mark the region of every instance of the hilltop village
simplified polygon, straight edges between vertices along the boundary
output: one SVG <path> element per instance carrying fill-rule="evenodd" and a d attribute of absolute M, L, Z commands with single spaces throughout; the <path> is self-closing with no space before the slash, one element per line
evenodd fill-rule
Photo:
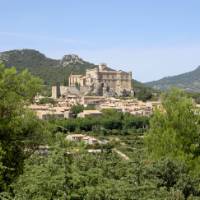
<path fill-rule="evenodd" d="M 200 40 L 199 17 L 200 0 L 186 1 L 138 1 L 134 0 L 108 1 L 64 0 L 56 1 L 40 0 L 18 1 L 1 0 L 0 43 L 0 200 L 200 200 L 200 60 L 199 56 Z M 104 61 L 109 63 L 98 63 Z"/>
<path fill-rule="evenodd" d="M 86 109 L 79 113 L 77 117 L 98 116 L 102 114 L 102 109 L 114 109 L 120 112 L 126 113 L 127 112 L 133 115 L 146 116 L 150 116 L 155 108 L 160 106 L 160 102 L 144 102 L 137 100 L 134 96 L 134 86 L 132 86 L 132 72 L 117 71 L 110 68 L 105 64 L 100 64 L 97 68 L 91 69 L 86 70 L 86 74 L 84 75 L 71 74 L 68 81 L 70 85 L 66 86 L 62 86 L 58 84 L 56 86 L 52 86 L 52 97 L 53 103 L 46 102 L 42 104 L 38 103 L 45 97 L 39 96 L 35 96 L 35 104 L 30 105 L 30 108 L 35 111 L 40 119 L 59 118 L 70 118 L 74 116 L 71 110 L 72 106 L 81 105 Z"/>

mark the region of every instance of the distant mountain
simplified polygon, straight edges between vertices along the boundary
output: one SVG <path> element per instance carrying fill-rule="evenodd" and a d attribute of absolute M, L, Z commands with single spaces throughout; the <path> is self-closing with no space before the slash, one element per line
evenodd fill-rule
<path fill-rule="evenodd" d="M 30 49 L 23 49 L 21 50 L 14 50 L 2 52 L 0 54 L 0 60 L 1 60 L 5 63 L 6 67 L 8 67 L 15 66 L 18 71 L 22 70 L 26 68 L 34 75 L 36 75 L 43 79 L 45 82 L 45 84 L 56 84 L 54 83 L 59 82 L 63 83 L 68 81 L 68 76 L 72 73 L 84 74 L 86 70 L 86 69 L 90 69 L 96 67 L 96 65 L 86 61 L 73 54 L 63 56 L 63 58 L 59 60 L 57 59 L 52 59 L 47 57 L 43 54 L 38 51 Z"/>
<path fill-rule="evenodd" d="M 166 90 L 172 87 L 177 87 L 182 88 L 187 91 L 196 92 L 200 92 L 200 66 L 194 70 L 190 72 L 184 73 L 179 75 L 167 77 L 160 79 L 161 80 L 146 83 L 146 85 L 147 85 L 154 88 L 155 89 L 162 90 Z"/>

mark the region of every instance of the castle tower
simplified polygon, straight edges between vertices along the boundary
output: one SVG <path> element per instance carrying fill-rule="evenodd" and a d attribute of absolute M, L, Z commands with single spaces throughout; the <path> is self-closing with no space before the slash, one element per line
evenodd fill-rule
<path fill-rule="evenodd" d="M 99 65 L 99 70 L 100 72 L 104 71 L 107 67 L 106 63 L 102 63 L 100 64 Z"/>
<path fill-rule="evenodd" d="M 57 83 L 56 86 L 52 86 L 52 98 L 55 98 L 56 99 L 60 97 L 61 95 L 60 87 L 60 83 Z"/>

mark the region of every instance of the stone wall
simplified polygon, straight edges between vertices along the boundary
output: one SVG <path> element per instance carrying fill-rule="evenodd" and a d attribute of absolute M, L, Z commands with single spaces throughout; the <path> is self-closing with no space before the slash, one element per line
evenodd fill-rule
<path fill-rule="evenodd" d="M 132 92 L 132 73 L 130 72 L 118 71 L 108 68 L 105 64 L 100 64 L 98 68 L 90 69 L 86 70 L 86 74 L 85 76 L 81 75 L 70 75 L 69 80 L 69 85 L 68 90 L 66 87 L 62 86 L 60 88 L 60 93 L 61 95 L 67 92 L 69 92 L 72 90 L 69 88 L 73 88 L 78 86 L 77 90 L 79 90 L 79 94 L 82 95 L 101 95 L 106 96 L 123 95 L 124 93 L 131 94 Z M 58 88 L 52 87 L 52 96 L 54 97 L 58 96 Z"/>
<path fill-rule="evenodd" d="M 69 78 L 69 86 L 77 86 L 75 85 L 84 86 L 85 84 L 85 76 L 81 75 L 70 75 Z"/>

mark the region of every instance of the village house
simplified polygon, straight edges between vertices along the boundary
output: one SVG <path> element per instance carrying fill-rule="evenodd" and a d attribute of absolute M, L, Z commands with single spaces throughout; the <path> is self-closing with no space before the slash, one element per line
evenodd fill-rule
<path fill-rule="evenodd" d="M 96 105 L 94 106 L 99 105 L 104 102 L 106 98 L 102 96 L 82 96 L 81 100 L 81 104 L 85 106 L 92 105 Z"/>
<path fill-rule="evenodd" d="M 80 118 L 91 117 L 98 117 L 102 115 L 102 114 L 103 113 L 98 110 L 84 110 L 84 111 L 78 114 L 79 119 Z"/>
<path fill-rule="evenodd" d="M 101 144 L 101 141 L 96 139 L 96 138 L 89 136 L 81 134 L 70 134 L 66 136 L 66 140 L 77 142 L 81 142 L 81 141 L 85 143 L 86 144 L 90 145 Z"/>

